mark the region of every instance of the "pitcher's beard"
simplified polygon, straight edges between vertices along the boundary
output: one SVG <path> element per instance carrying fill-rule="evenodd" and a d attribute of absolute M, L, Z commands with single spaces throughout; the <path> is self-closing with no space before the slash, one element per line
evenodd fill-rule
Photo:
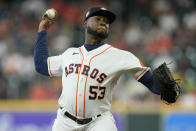
<path fill-rule="evenodd" d="M 103 40 L 107 38 L 109 34 L 110 33 L 103 32 L 99 32 L 96 30 L 94 30 L 89 27 L 87 27 L 87 32 L 92 35 L 98 38 L 99 39 Z"/>

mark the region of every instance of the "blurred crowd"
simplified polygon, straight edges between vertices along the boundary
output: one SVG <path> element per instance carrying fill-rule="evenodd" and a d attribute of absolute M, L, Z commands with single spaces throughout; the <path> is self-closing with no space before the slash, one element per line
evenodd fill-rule
<path fill-rule="evenodd" d="M 48 30 L 48 43 L 50 55 L 56 55 L 60 54 L 69 47 L 77 47 L 84 44 L 84 29 L 82 25 L 85 13 L 91 6 L 103 6 L 113 11 L 117 16 L 117 20 L 111 26 L 109 38 L 105 41 L 118 48 L 130 51 L 136 55 L 145 65 L 154 69 L 164 61 L 167 63 L 176 79 L 181 79 L 181 84 L 183 88 L 183 94 L 180 101 L 192 101 L 196 100 L 196 26 L 196 2 L 193 0 L 114 0 L 30 0 L 1 0 L 0 5 L 0 99 L 57 99 L 61 92 L 61 78 L 51 78 L 42 76 L 35 72 L 33 60 L 33 51 L 37 36 L 37 32 L 39 23 L 43 14 L 48 8 L 52 8 L 56 9 L 58 13 L 58 17 L 55 24 Z M 123 75 L 120 79 L 114 94 L 114 99 L 129 101 L 133 100 L 137 101 L 146 101 L 150 100 L 157 101 L 158 97 L 149 92 L 147 88 L 140 84 L 132 78 Z"/>

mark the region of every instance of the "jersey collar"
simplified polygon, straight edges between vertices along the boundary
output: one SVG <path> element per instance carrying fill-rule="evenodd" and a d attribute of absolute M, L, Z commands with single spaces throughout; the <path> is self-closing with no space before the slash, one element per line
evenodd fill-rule
<path fill-rule="evenodd" d="M 99 46 L 96 47 L 90 51 L 87 50 L 85 46 L 86 45 L 84 45 L 80 47 L 82 51 L 85 55 L 94 55 L 101 52 L 110 46 L 111 45 L 109 45 L 105 43 L 106 44 L 103 44 Z M 92 48 L 93 48 L 93 47 L 92 46 Z"/>
<path fill-rule="evenodd" d="M 84 46 L 88 52 L 93 50 L 105 44 L 103 42 L 102 44 L 98 44 L 92 45 L 88 44 L 84 44 Z"/>

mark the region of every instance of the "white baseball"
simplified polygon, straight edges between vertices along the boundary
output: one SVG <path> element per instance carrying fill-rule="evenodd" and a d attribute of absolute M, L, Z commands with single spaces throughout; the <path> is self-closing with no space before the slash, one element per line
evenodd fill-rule
<path fill-rule="evenodd" d="M 50 19 L 54 19 L 56 17 L 56 13 L 55 9 L 51 8 L 53 9 L 48 9 L 45 14 L 47 14 L 47 17 Z"/>

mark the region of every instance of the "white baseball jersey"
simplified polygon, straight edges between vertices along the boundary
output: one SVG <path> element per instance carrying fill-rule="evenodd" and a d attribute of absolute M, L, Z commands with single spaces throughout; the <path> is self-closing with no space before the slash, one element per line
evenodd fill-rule
<path fill-rule="evenodd" d="M 150 68 L 146 67 L 142 65 L 138 58 L 131 53 L 127 51 L 122 50 L 115 48 L 107 44 L 105 44 L 97 48 L 88 52 L 84 46 L 77 48 L 71 48 L 67 49 L 64 53 L 58 56 L 53 56 L 48 58 L 48 69 L 50 76 L 62 76 L 62 93 L 59 99 L 59 106 L 62 107 L 71 114 L 79 118 L 89 118 L 101 113 L 105 112 L 110 110 L 112 98 L 112 94 L 114 86 L 122 73 L 127 73 L 136 78 L 137 80 L 143 76 Z"/>

